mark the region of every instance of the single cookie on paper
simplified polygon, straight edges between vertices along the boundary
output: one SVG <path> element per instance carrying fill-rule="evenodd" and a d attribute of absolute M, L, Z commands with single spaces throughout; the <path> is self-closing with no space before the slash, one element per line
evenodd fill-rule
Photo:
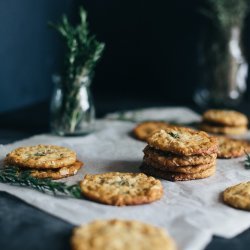
<path fill-rule="evenodd" d="M 203 121 L 221 124 L 227 126 L 247 126 L 248 122 L 248 121 L 247 117 L 243 114 L 239 112 L 232 110 L 218 110 L 212 109 L 205 112 L 202 117 L 203 119 Z"/>
<path fill-rule="evenodd" d="M 248 182 L 246 182 L 235 185 L 228 188 L 223 192 L 223 199 L 226 204 L 231 206 L 235 208 L 246 210 L 250 211 L 250 181 Z"/>
<path fill-rule="evenodd" d="M 149 145 L 154 148 L 161 150 L 165 152 L 171 152 L 175 154 L 183 155 L 188 156 L 200 154 L 209 154 L 216 153 L 218 149 L 217 146 L 217 140 L 215 137 L 209 136 L 206 132 L 193 130 L 188 128 L 182 127 L 172 127 L 170 128 L 166 128 L 165 130 L 161 130 L 156 132 L 151 136 L 147 140 Z"/>
<path fill-rule="evenodd" d="M 73 230 L 73 234 L 71 238 L 71 245 L 73 250 L 153 250 L 177 250 L 176 245 L 173 239 L 169 236 L 165 230 L 151 225 L 136 221 L 120 220 L 100 220 L 94 221 L 88 224 L 77 227 Z"/>
<path fill-rule="evenodd" d="M 144 141 L 146 141 L 149 136 L 154 132 L 158 130 L 167 128 L 171 126 L 171 125 L 165 122 L 157 121 L 146 121 L 138 124 L 133 130 L 133 135 L 138 139 Z"/>
<path fill-rule="evenodd" d="M 101 174 L 87 174 L 84 178 L 80 183 L 80 185 L 83 195 L 88 198 L 95 201 L 106 204 L 118 206 L 131 205 L 136 205 L 140 204 L 149 203 L 158 200 L 162 197 L 163 193 L 163 188 L 161 182 L 153 177 L 149 177 L 144 174 L 140 173 L 130 173 L 112 172 Z"/>
<path fill-rule="evenodd" d="M 215 161 L 214 159 L 211 163 L 199 165 L 183 166 L 173 166 L 163 165 L 160 163 L 154 160 L 149 157 L 144 156 L 143 162 L 148 166 L 164 171 L 176 173 L 180 173 L 189 174 L 199 173 L 208 169 L 210 169 L 215 165 Z"/>
<path fill-rule="evenodd" d="M 42 169 L 37 170 L 33 170 L 31 171 L 31 175 L 36 178 L 45 178 L 56 179 L 60 179 L 75 175 L 78 171 L 83 165 L 84 164 L 80 161 L 77 161 L 71 165 L 67 166 L 57 169 L 50 169 L 40 170 Z"/>
<path fill-rule="evenodd" d="M 197 173 L 181 173 L 164 171 L 159 169 L 157 169 L 144 163 L 143 163 L 140 168 L 142 172 L 146 173 L 145 174 L 153 176 L 158 178 L 165 179 L 171 181 L 184 181 L 200 179 L 206 178 L 211 176 L 215 173 L 216 169 L 216 166 L 214 165 L 207 169 L 199 172 Z"/>
<path fill-rule="evenodd" d="M 76 153 L 68 148 L 59 146 L 51 145 L 35 145 L 37 146 L 32 146 L 20 147 L 10 152 L 6 157 L 5 161 L 11 164 L 22 167 L 37 169 L 47 169 L 60 168 L 71 165 L 76 161 Z"/>
<path fill-rule="evenodd" d="M 246 154 L 247 150 L 248 151 L 246 147 L 246 142 L 242 140 L 233 139 L 226 137 L 221 136 L 217 137 L 219 145 L 218 153 L 217 157 L 220 158 L 233 158 L 240 157 Z"/>
<path fill-rule="evenodd" d="M 233 135 L 238 135 L 246 133 L 248 129 L 247 126 L 221 126 L 204 123 L 201 123 L 200 125 L 200 129 L 207 132 L 214 134 L 218 134 Z"/>
<path fill-rule="evenodd" d="M 163 166 L 170 167 L 176 167 L 180 166 L 185 167 L 183 166 L 198 165 L 204 165 L 209 164 L 215 160 L 217 156 L 217 154 L 216 153 L 187 156 L 179 155 L 171 153 L 164 152 L 160 150 L 155 149 L 147 145 L 143 151 L 145 155 L 145 157 L 149 158 L 157 162 Z"/>

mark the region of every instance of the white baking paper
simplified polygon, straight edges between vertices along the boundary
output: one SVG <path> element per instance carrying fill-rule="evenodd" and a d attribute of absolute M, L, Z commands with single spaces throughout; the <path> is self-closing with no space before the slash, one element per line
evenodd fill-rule
<path fill-rule="evenodd" d="M 171 182 L 162 180 L 164 188 L 164 195 L 161 200 L 150 204 L 124 207 L 117 207 L 99 204 L 88 200 L 52 196 L 27 188 L 18 187 L 0 183 L 0 190 L 5 191 L 18 197 L 30 204 L 76 225 L 89 222 L 96 219 L 118 218 L 123 219 L 134 219 L 165 228 L 177 243 L 179 249 L 188 250 L 197 250 L 204 249 L 214 235 L 230 238 L 242 232 L 250 226 L 250 213 L 232 208 L 222 204 L 220 193 L 227 187 L 241 182 L 250 180 L 250 171 L 244 168 L 244 157 L 230 160 L 217 160 L 217 171 L 215 175 L 206 179 L 181 182 Z M 97 121 L 95 133 L 80 137 L 60 137 L 49 135 L 38 135 L 9 145 L 1 146 L 0 155 L 1 161 L 9 151 L 19 146 L 42 144 L 54 144 L 69 147 L 76 151 L 79 159 L 84 162 L 84 167 L 75 176 L 63 180 L 69 184 L 75 183 L 83 178 L 86 173 L 102 173 L 111 171 L 132 172 L 139 172 L 139 168 L 143 155 L 142 151 L 146 144 L 131 137 L 130 132 L 136 124 L 132 122 L 111 120 L 118 118 L 120 114 L 112 114 L 106 119 Z M 160 109 L 151 109 L 125 113 L 125 117 L 135 120 L 146 120 L 155 119 L 187 123 L 200 120 L 199 116 L 190 110 L 183 108 L 164 108 Z"/>

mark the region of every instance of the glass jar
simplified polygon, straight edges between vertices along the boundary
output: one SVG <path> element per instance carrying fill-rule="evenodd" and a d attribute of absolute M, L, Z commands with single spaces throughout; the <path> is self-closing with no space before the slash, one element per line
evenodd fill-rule
<path fill-rule="evenodd" d="M 86 75 L 78 79 L 74 83 L 70 84 L 65 84 L 62 79 L 59 75 L 54 75 L 52 79 L 54 83 L 54 90 L 51 101 L 50 112 L 50 122 L 51 132 L 62 136 L 71 135 L 82 135 L 90 132 L 94 129 L 95 111 L 92 96 L 90 90 L 90 85 L 92 77 L 90 75 Z"/>
<path fill-rule="evenodd" d="M 246 90 L 246 82 L 248 71 L 248 65 L 245 59 L 242 47 L 241 38 L 241 34 L 242 28 L 234 26 L 224 33 L 214 32 L 207 32 L 203 37 L 200 48 L 199 61 L 199 78 L 198 76 L 199 85 L 196 90 L 194 97 L 194 101 L 201 107 L 208 108 L 214 107 L 215 108 L 228 108 L 237 106 L 240 102 Z"/>

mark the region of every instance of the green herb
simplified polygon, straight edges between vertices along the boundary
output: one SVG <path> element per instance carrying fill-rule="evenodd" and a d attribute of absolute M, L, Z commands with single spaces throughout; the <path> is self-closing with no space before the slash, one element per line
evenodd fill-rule
<path fill-rule="evenodd" d="M 207 7 L 202 8 L 201 11 L 204 15 L 211 19 L 215 26 L 221 30 L 225 30 L 229 28 L 230 27 L 237 25 L 238 26 L 242 26 L 245 18 L 249 10 L 249 1 L 247 0 L 207 0 L 203 2 L 206 6 Z"/>
<path fill-rule="evenodd" d="M 43 179 L 36 178 L 31 176 L 31 170 L 22 170 L 19 168 L 15 166 L 6 166 L 0 169 L 0 182 L 19 186 L 30 187 L 43 193 L 47 193 L 55 195 L 67 195 L 76 198 L 81 198 L 81 192 L 79 184 L 67 186 L 64 182 L 57 182 L 53 181 L 49 178 Z"/>
<path fill-rule="evenodd" d="M 79 10 L 80 18 L 80 22 L 78 25 L 74 26 L 70 24 L 68 19 L 64 14 L 62 17 L 62 21 L 57 24 L 48 23 L 58 31 L 64 40 L 66 45 L 65 68 L 66 72 L 64 84 L 68 85 L 77 84 L 77 78 L 83 77 L 93 70 L 96 64 L 99 60 L 103 52 L 105 46 L 104 43 L 98 42 L 95 36 L 90 34 L 87 21 L 87 13 L 82 6 Z"/>
<path fill-rule="evenodd" d="M 179 139 L 180 137 L 177 133 L 169 132 L 168 133 L 169 135 L 176 139 Z"/>
<path fill-rule="evenodd" d="M 56 24 L 49 23 L 49 25 L 57 30 L 65 42 L 65 60 L 64 69 L 62 73 L 62 77 L 58 80 L 62 89 L 62 100 L 61 107 L 53 114 L 54 120 L 52 127 L 59 128 L 69 134 L 73 133 L 80 124 L 83 119 L 88 120 L 93 119 L 89 116 L 93 115 L 93 111 L 91 114 L 87 114 L 82 111 L 81 104 L 81 99 L 82 99 L 80 91 L 82 86 L 89 87 L 95 66 L 100 59 L 104 50 L 105 44 L 98 41 L 94 35 L 90 34 L 88 26 L 86 11 L 81 7 L 79 12 L 80 16 L 80 23 L 75 26 L 71 25 L 67 17 L 64 14 L 60 23 Z"/>
<path fill-rule="evenodd" d="M 250 169 L 250 154 L 246 153 L 246 158 L 244 164 L 246 169 Z"/>

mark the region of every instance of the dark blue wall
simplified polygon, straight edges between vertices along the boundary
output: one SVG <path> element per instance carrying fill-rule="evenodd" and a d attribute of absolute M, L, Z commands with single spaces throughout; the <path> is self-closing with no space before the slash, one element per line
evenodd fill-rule
<path fill-rule="evenodd" d="M 98 39 L 107 43 L 103 58 L 97 67 L 92 89 L 95 99 L 101 98 L 105 100 L 133 98 L 153 101 L 172 102 L 183 104 L 191 102 L 194 89 L 197 82 L 197 45 L 200 32 L 202 23 L 202 19 L 198 12 L 199 0 L 154 1 L 144 0 L 0 0 L 0 108 L 0 112 L 12 109 L 44 100 L 49 99 L 52 89 L 51 75 L 59 70 L 63 62 L 63 46 L 57 33 L 46 26 L 48 21 L 58 21 L 63 13 L 69 14 L 74 23 L 78 15 L 77 7 L 82 3 L 87 10 L 89 15 L 90 28 L 97 35 Z"/>
<path fill-rule="evenodd" d="M 57 34 L 47 27 L 48 20 L 57 21 L 63 12 L 70 14 L 73 9 L 72 1 L 60 0 L 0 0 L 0 32 L 1 36 L 0 43 L 0 112 L 26 105 L 48 98 L 51 92 L 51 74 L 59 69 L 62 60 L 61 55 L 62 47 L 59 42 Z"/>

